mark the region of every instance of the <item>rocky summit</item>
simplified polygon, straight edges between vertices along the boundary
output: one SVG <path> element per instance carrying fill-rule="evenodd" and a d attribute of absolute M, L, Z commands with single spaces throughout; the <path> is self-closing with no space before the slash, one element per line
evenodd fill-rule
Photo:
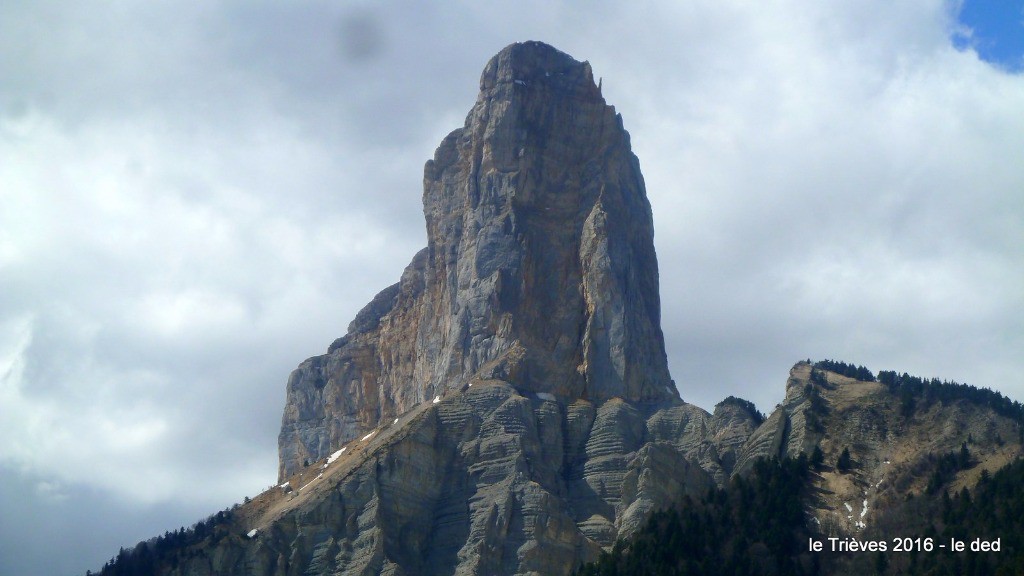
<path fill-rule="evenodd" d="M 620 116 L 605 102 L 590 66 L 538 41 L 508 46 L 488 62 L 481 76 L 479 95 L 463 126 L 447 136 L 425 167 L 422 194 L 429 246 L 414 256 L 399 282 L 376 295 L 324 355 L 308 359 L 289 378 L 280 441 L 280 482 L 298 489 L 253 523 L 269 532 L 261 540 L 266 566 L 286 564 L 297 573 L 478 574 L 564 574 L 637 528 L 652 510 L 724 481 L 739 458 L 740 444 L 756 426 L 757 412 L 727 404 L 716 418 L 681 400 L 668 371 L 662 332 L 652 216 L 638 162 Z"/>
<path fill-rule="evenodd" d="M 660 322 L 660 306 L 651 210 L 637 160 L 619 115 L 604 100 L 588 65 L 542 43 L 530 42 L 507 47 L 489 61 L 480 78 L 480 93 L 463 127 L 447 135 L 425 167 L 422 193 L 429 245 L 414 257 L 398 283 L 383 290 L 353 320 L 346 335 L 332 344 L 327 354 L 306 360 L 290 377 L 279 445 L 281 479 L 421 403 L 459 392 L 475 381 L 502 380 L 522 393 L 548 395 L 562 402 L 584 400 L 600 403 L 612 398 L 648 404 L 679 401 L 668 371 Z"/>

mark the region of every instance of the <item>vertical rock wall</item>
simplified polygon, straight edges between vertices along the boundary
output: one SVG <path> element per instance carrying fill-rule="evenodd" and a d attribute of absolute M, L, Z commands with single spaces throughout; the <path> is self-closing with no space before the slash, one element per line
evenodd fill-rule
<path fill-rule="evenodd" d="M 279 445 L 281 477 L 329 453 L 332 448 L 421 403 L 460 389 L 474 378 L 498 378 L 523 391 L 549 393 L 563 401 L 585 399 L 600 403 L 612 398 L 645 403 L 678 401 L 678 394 L 669 376 L 660 326 L 660 306 L 652 218 L 640 170 L 619 115 L 605 102 L 588 66 L 549 46 L 530 42 L 508 46 L 488 62 L 481 77 L 479 96 L 464 125 L 447 136 L 424 168 L 423 201 L 428 237 L 428 248 L 416 255 L 398 283 L 380 293 L 351 323 L 348 334 L 334 343 L 326 355 L 307 359 L 290 377 Z"/>

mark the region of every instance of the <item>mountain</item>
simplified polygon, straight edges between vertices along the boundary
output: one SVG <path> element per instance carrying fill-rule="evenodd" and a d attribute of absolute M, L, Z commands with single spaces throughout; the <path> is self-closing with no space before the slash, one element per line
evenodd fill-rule
<path fill-rule="evenodd" d="M 585 399 L 600 403 L 612 397 L 646 403 L 678 400 L 668 369 L 660 323 L 660 305 L 652 217 L 640 170 L 619 115 L 605 102 L 589 67 L 546 45 L 534 42 L 509 46 L 489 61 L 481 75 L 479 95 L 462 128 L 448 134 L 424 169 L 423 202 L 429 245 L 414 257 L 398 283 L 382 291 L 354 318 L 347 335 L 333 343 L 326 355 L 308 359 L 291 375 L 279 444 L 281 479 L 335 448 L 426 401 L 456 393 L 474 380 L 501 379 L 523 392 L 550 394 L 564 401 Z"/>
<path fill-rule="evenodd" d="M 578 570 L 579 575 L 625 576 L 658 573 L 710 574 L 1018 574 L 1024 563 L 1024 532 L 1020 531 L 1024 494 L 1019 488 L 1024 466 L 1021 459 L 1024 407 L 992 391 L 883 371 L 877 379 L 868 370 L 828 361 L 815 363 L 799 362 L 789 374 L 786 398 L 748 440 L 746 447 L 769 457 L 749 459 L 750 468 L 738 469 L 731 482 L 700 498 L 683 498 L 665 512 L 655 513 L 644 527 L 615 544 L 611 552 Z M 977 539 L 1002 541 L 1000 553 L 951 552 L 951 538 L 969 543 Z M 847 542 L 884 544 L 885 551 L 832 551 L 830 537 Z M 809 551 L 809 538 L 823 542 L 822 552 Z M 910 550 L 897 550 L 897 540 L 910 545 Z"/>
<path fill-rule="evenodd" d="M 1019 417 L 1012 406 L 887 373 L 884 380 L 838 363 L 798 362 L 790 373 L 784 401 L 766 418 L 744 399 L 726 398 L 711 413 L 682 401 L 666 366 L 651 211 L 640 169 L 620 116 L 605 102 L 589 65 L 540 42 L 513 44 L 489 60 L 480 79 L 480 93 L 463 126 L 447 136 L 424 168 L 423 203 L 429 245 L 413 257 L 398 283 L 378 293 L 323 355 L 305 360 L 289 377 L 280 437 L 279 486 L 197 524 L 192 530 L 165 534 L 119 555 L 102 574 L 238 575 L 361 574 L 567 574 L 638 532 L 654 511 L 701 499 L 734 479 L 756 474 L 767 459 L 821 460 L 805 489 L 807 520 L 835 534 L 858 534 L 901 498 L 928 489 L 932 461 L 968 443 L 974 461 L 994 468 L 1020 454 Z M 971 486 L 979 476 L 964 464 L 941 480 Z"/>

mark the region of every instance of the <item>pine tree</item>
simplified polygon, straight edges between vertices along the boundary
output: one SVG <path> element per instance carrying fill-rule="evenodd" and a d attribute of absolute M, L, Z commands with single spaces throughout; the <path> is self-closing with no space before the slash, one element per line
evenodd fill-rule
<path fill-rule="evenodd" d="M 822 466 L 824 462 L 824 458 L 822 450 L 819 446 L 815 446 L 811 456 L 810 462 L 813 468 L 818 469 Z"/>
<path fill-rule="evenodd" d="M 850 454 L 848 447 L 844 447 L 844 448 L 837 461 L 836 467 L 839 471 L 844 473 L 850 470 L 852 466 L 852 462 Z"/>

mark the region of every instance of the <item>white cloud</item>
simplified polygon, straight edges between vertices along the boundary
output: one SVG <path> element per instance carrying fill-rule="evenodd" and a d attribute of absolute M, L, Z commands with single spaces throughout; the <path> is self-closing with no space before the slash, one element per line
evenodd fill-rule
<path fill-rule="evenodd" d="M 338 336 L 356 310 L 379 289 L 393 281 L 420 242 L 394 239 L 371 196 L 351 185 L 331 199 L 324 173 L 338 175 L 330 151 L 303 141 L 284 120 L 271 118 L 248 133 L 182 132 L 166 119 L 130 116 L 117 123 L 91 121 L 74 128 L 36 109 L 15 118 L 0 118 L 1 201 L 16 208 L 0 213 L 0 267 L 8 293 L 0 307 L 0 320 L 25 333 L 4 348 L 10 359 L 4 386 L 5 441 L 0 446 L 0 461 L 46 478 L 98 486 L 136 502 L 203 499 L 219 506 L 237 500 L 273 479 L 276 430 L 284 381 L 291 367 Z M 192 477 L 234 457 L 245 462 L 227 467 L 196 496 Z M 353 161 L 371 165 L 385 160 L 364 152 Z M 357 272 L 368 282 L 343 282 Z M 352 211 L 337 211 L 337 204 L 356 205 Z"/>
<path fill-rule="evenodd" d="M 169 502 L 179 511 L 206 497 L 212 511 L 274 481 L 276 436 L 287 374 L 303 358 L 323 351 L 374 292 L 397 280 L 403 267 L 425 240 L 420 202 L 422 166 L 445 133 L 461 125 L 486 59 L 510 41 L 540 38 L 592 64 L 609 102 L 621 112 L 642 165 L 654 211 L 669 359 L 683 397 L 709 408 L 729 393 L 749 398 L 765 411 L 781 398 L 787 369 L 796 359 L 826 357 L 993 386 L 1020 399 L 1024 311 L 1024 166 L 1024 76 L 1004 73 L 951 46 L 952 6 L 945 2 L 778 2 L 756 4 L 714 1 L 633 4 L 534 3 L 517 10 L 478 3 L 423 6 L 390 1 L 353 12 L 338 4 L 218 3 L 183 9 L 177 4 L 124 4 L 105 10 L 53 3 L 44 19 L 32 2 L 0 7 L 0 162 L 0 470 L 18 470 L 39 499 L 91 490 L 131 504 Z M 341 36 L 352 22 L 371 22 L 376 34 L 357 55 Z"/>

